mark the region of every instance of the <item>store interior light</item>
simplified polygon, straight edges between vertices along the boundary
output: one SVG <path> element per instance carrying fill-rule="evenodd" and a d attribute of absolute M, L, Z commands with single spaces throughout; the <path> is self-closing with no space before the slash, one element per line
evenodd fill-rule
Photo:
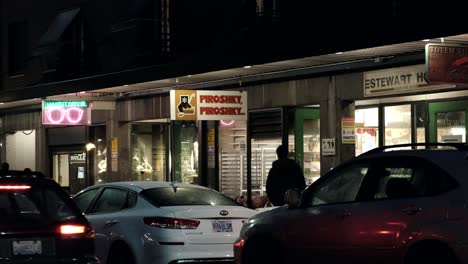
<path fill-rule="evenodd" d="M 89 144 L 86 144 L 86 150 L 89 151 L 96 148 L 95 144 L 91 143 L 87 143 Z"/>
<path fill-rule="evenodd" d="M 233 120 L 220 120 L 220 123 L 224 126 L 229 126 L 233 125 L 235 121 Z"/>

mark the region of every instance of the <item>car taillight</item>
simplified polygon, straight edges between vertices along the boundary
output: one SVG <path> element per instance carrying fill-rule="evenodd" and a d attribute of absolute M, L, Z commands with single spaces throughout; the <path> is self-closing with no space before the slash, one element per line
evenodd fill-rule
<path fill-rule="evenodd" d="M 88 225 L 78 224 L 63 224 L 59 226 L 57 231 L 62 237 L 67 238 L 94 238 L 95 233 L 92 227 Z"/>
<path fill-rule="evenodd" d="M 148 225 L 161 228 L 174 229 L 196 229 L 200 223 L 200 221 L 188 219 L 171 218 L 163 217 L 144 217 L 144 223 Z"/>
<path fill-rule="evenodd" d="M 60 228 L 60 233 L 63 235 L 82 234 L 85 233 L 86 227 L 87 226 L 81 225 L 61 225 Z"/>
<path fill-rule="evenodd" d="M 0 191 L 14 191 L 27 190 L 31 188 L 31 186 L 27 185 L 0 185 Z"/>
<path fill-rule="evenodd" d="M 234 243 L 234 264 L 241 264 L 242 262 L 242 254 L 243 248 L 245 244 L 245 240 L 242 239 Z"/>

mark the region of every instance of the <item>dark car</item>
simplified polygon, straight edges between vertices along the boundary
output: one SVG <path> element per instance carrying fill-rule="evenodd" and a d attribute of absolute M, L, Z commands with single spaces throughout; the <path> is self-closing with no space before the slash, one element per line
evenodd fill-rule
<path fill-rule="evenodd" d="M 455 264 L 468 263 L 468 149 L 466 144 L 434 144 L 425 144 L 426 148 L 422 149 L 423 144 L 403 145 L 376 149 L 345 162 L 327 173 L 301 193 L 296 190 L 289 191 L 285 197 L 289 204 L 256 215 L 246 221 L 234 246 L 237 264 L 285 263 L 384 263 L 393 264 L 446 263 Z"/>
<path fill-rule="evenodd" d="M 57 263 L 94 264 L 99 263 L 94 255 L 94 231 L 83 214 L 63 189 L 54 181 L 37 172 L 11 171 L 0 176 L 0 263 L 7 263 L 11 264 L 18 263 Z"/>

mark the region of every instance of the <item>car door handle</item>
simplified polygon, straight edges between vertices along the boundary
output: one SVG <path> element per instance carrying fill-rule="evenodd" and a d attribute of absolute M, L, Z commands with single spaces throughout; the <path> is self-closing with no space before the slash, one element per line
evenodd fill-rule
<path fill-rule="evenodd" d="M 104 227 L 110 227 L 118 223 L 118 221 L 116 220 L 109 220 L 104 223 Z"/>
<path fill-rule="evenodd" d="M 414 215 L 424 210 L 422 209 L 424 208 L 419 207 L 411 206 L 408 207 L 403 209 L 402 211 L 409 215 Z"/>

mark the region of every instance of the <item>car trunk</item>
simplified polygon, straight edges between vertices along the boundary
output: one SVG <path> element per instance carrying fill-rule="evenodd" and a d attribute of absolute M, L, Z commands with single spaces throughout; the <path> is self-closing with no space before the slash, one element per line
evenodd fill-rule
<path fill-rule="evenodd" d="M 184 229 L 182 230 L 190 244 L 232 244 L 238 236 L 243 223 L 246 219 L 253 215 L 254 211 L 244 208 L 232 206 L 171 206 L 164 209 L 171 210 L 176 218 L 198 220 L 200 223 L 197 229 Z"/>

